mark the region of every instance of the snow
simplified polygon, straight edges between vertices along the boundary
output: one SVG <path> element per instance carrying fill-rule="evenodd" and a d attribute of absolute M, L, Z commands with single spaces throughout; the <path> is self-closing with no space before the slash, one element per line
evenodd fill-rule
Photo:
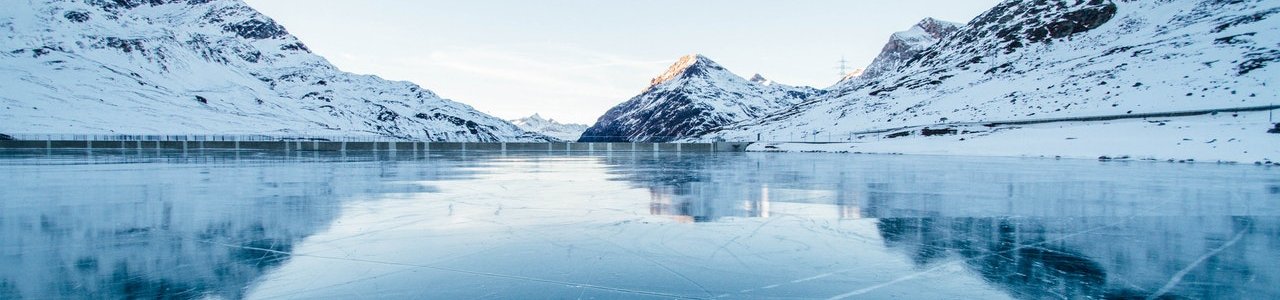
<path fill-rule="evenodd" d="M 768 116 L 719 128 L 696 139 L 754 141 L 758 135 L 776 141 L 848 140 L 854 135 L 879 129 L 934 126 L 961 123 L 1138 114 L 1265 106 L 1273 104 L 1280 91 L 1267 85 L 1280 77 L 1280 69 L 1273 66 L 1280 54 L 1280 20 L 1271 16 L 1280 9 L 1280 1 L 1213 1 L 1183 0 L 1162 2 L 1139 1 L 1086 3 L 1006 1 L 920 52 L 916 59 L 878 80 L 847 80 L 828 89 L 827 93 Z M 1064 129 L 1044 129 L 1040 126 L 1025 126 L 1042 132 L 992 134 L 989 142 L 959 143 L 946 139 L 894 139 L 861 146 L 889 152 L 1094 157 L 1113 153 L 1167 159 L 1227 160 L 1245 162 L 1275 158 L 1276 138 L 1253 133 L 1273 127 L 1254 118 L 1245 125 L 1232 119 L 1210 118 L 1222 124 L 1187 127 L 1147 127 L 1134 125 L 1080 124 Z M 1116 12 L 1098 26 L 1058 38 L 1042 36 L 1038 28 L 1049 28 L 1053 21 L 1075 16 L 1077 24 L 1088 24 L 1088 15 L 1102 19 L 1112 4 Z M 1136 140 L 1153 142 L 1147 150 L 1139 144 L 1067 142 L 1052 139 L 1087 135 L 1076 130 L 1100 130 L 1087 133 L 1096 140 Z M 1247 140 L 1238 144 L 1220 144 L 1204 147 L 1179 146 L 1182 136 L 1203 142 L 1222 137 L 1220 141 Z M 1038 144 L 1029 142 L 1017 143 L 1020 137 L 1059 147 L 1018 146 L 1037 150 L 1013 150 L 1002 146 Z M 1200 128 L 1238 128 L 1220 133 L 1196 131 Z M 1195 125 L 1205 119 L 1171 120 Z M 818 146 L 797 145 L 788 149 L 803 150 Z"/>
<path fill-rule="evenodd" d="M 697 64 L 702 63 L 700 64 L 715 63 L 700 54 L 690 54 L 681 57 L 663 73 L 652 79 L 651 78 L 649 89 L 651 89 L 657 86 L 678 78 L 685 74 L 687 70 Z"/>
<path fill-rule="evenodd" d="M 695 136 L 720 126 L 762 117 L 769 113 L 789 107 L 821 92 L 811 87 L 795 87 L 777 83 L 760 76 L 753 76 L 752 80 L 745 79 L 731 72 L 724 67 L 702 55 L 692 54 L 681 58 L 666 72 L 653 79 L 651 86 L 636 96 L 612 108 L 584 133 L 584 141 L 630 141 L 639 142 L 656 141 L 660 142 Z"/>
<path fill-rule="evenodd" d="M 437 95 L 412 83 L 389 81 L 373 76 L 344 73 L 310 51 L 280 26 L 239 0 L 219 1 L 32 1 L 11 2 L 0 15 L 0 87 L 0 120 L 0 133 L 154 134 L 278 134 L 341 136 L 376 136 L 435 141 L 518 141 L 531 139 L 513 125 Z M 68 15 L 88 16 L 85 21 Z"/>
<path fill-rule="evenodd" d="M 529 117 L 511 120 L 508 121 L 525 131 L 544 135 L 564 141 L 576 141 L 589 126 L 581 124 L 563 124 L 558 122 L 553 119 L 545 119 L 536 113 Z"/>
<path fill-rule="evenodd" d="M 922 51 L 932 46 L 946 36 L 953 33 L 963 26 L 963 24 L 942 21 L 931 18 L 927 18 L 922 20 L 908 30 L 892 34 L 879 55 L 865 68 L 857 70 L 843 78 L 837 85 L 852 84 L 845 81 L 856 78 L 861 82 L 872 81 L 883 75 L 895 75 L 898 69 Z"/>
<path fill-rule="evenodd" d="M 841 82 L 859 77 L 864 75 L 864 74 L 866 70 L 865 68 L 859 68 L 847 73 L 843 78 L 842 76 Z"/>
<path fill-rule="evenodd" d="M 1097 122 L 1064 122 L 1043 124 L 1008 126 L 994 130 L 981 127 L 952 127 L 961 131 L 974 131 L 979 133 L 936 136 L 913 136 L 893 138 L 884 138 L 888 134 L 841 137 L 810 136 L 815 142 L 842 139 L 856 142 L 815 143 L 762 142 L 749 146 L 748 151 L 786 151 L 795 152 L 810 151 L 982 156 L 1037 157 L 1091 159 L 1103 157 L 1126 160 L 1178 161 L 1194 160 L 1198 162 L 1267 163 L 1280 161 L 1280 134 L 1266 133 L 1270 125 L 1267 112 L 1247 112 L 1235 114 L 1225 113 L 1212 116 L 1138 119 Z"/>

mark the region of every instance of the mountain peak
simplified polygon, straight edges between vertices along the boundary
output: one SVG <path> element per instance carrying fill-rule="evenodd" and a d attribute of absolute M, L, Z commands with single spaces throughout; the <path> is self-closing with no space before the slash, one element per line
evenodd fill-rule
<path fill-rule="evenodd" d="M 957 23 L 939 20 L 931 17 L 927 17 L 917 23 L 907 31 L 899 32 L 894 34 L 892 38 L 907 40 L 936 40 L 941 38 L 956 31 L 964 25 Z"/>
<path fill-rule="evenodd" d="M 856 82 L 849 79 L 860 78 L 864 81 L 876 78 L 882 74 L 892 72 L 922 51 L 947 36 L 959 31 L 963 24 L 944 21 L 932 18 L 926 18 L 914 25 L 908 30 L 894 33 L 875 60 L 862 71 L 856 75 L 848 75 L 840 82 Z"/>
<path fill-rule="evenodd" d="M 845 75 L 841 80 L 842 82 L 848 80 L 860 77 L 865 73 L 866 69 L 864 68 L 857 68 L 850 72 L 845 74 Z"/>
<path fill-rule="evenodd" d="M 724 68 L 717 63 L 700 54 L 694 54 L 684 55 L 676 61 L 668 70 L 659 76 L 652 79 L 650 84 L 650 88 L 675 79 L 703 74 L 710 70 L 724 70 Z"/>
<path fill-rule="evenodd" d="M 792 107 L 808 99 L 826 92 L 809 87 L 798 87 L 775 83 L 758 74 L 747 79 L 739 76 L 722 67 L 704 56 L 694 54 L 682 57 L 665 73 L 651 81 L 651 86 L 637 95 L 610 109 L 592 126 L 583 132 L 578 142 L 665 142 L 700 136 L 721 126 L 762 117 L 769 113 Z"/>
<path fill-rule="evenodd" d="M 577 140 L 588 127 L 588 125 L 556 122 L 554 119 L 546 119 L 536 113 L 534 115 L 519 119 L 510 120 L 508 121 L 525 131 L 536 133 L 560 140 L 567 141 Z"/>
<path fill-rule="evenodd" d="M 934 28 L 950 24 L 956 24 L 954 23 L 941 20 L 931 17 L 926 17 L 917 23 L 915 26 L 927 29 Z"/>

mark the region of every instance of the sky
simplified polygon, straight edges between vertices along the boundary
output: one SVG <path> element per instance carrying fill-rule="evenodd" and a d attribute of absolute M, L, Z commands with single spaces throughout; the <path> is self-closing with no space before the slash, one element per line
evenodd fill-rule
<path fill-rule="evenodd" d="M 483 112 L 508 120 L 537 114 L 563 122 L 591 124 L 608 109 L 635 96 L 682 55 L 700 53 L 745 78 L 757 73 L 779 83 L 826 88 L 840 79 L 839 60 L 846 58 L 851 69 L 864 67 L 873 60 L 893 32 L 906 30 L 926 16 L 964 24 L 1000 0 L 815 0 L 793 1 L 771 0 L 661 0 L 639 1 L 603 0 L 477 0 L 461 1 L 361 0 L 246 0 L 250 5 L 277 21 L 319 54 L 344 71 L 414 82 L 446 98 L 470 105 Z"/>

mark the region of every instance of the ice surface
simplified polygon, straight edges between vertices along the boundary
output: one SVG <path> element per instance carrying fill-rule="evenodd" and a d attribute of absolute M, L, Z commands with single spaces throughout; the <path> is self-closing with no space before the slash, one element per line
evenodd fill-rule
<path fill-rule="evenodd" d="M 0 298 L 325 298 L 874 298 L 935 299 L 1165 297 L 1208 299 L 1263 299 L 1279 297 L 1280 177 L 1269 167 L 966 157 L 805 154 L 665 154 L 635 153 L 604 155 L 468 153 L 464 154 L 383 153 L 91 152 L 0 152 L 0 292 Z"/>

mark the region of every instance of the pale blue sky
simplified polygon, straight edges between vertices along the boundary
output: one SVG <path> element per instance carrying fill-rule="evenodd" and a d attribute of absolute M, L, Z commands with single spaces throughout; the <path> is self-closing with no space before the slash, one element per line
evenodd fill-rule
<path fill-rule="evenodd" d="M 413 81 L 448 98 L 471 105 L 484 112 L 509 119 L 538 113 L 562 121 L 590 124 L 609 108 L 639 93 L 649 82 L 682 55 L 699 52 L 745 78 L 755 73 L 785 84 L 827 87 L 839 79 L 836 68 L 843 55 L 855 69 L 869 64 L 893 32 L 905 30 L 927 16 L 963 24 L 1000 1 L 996 0 L 906 0 L 884 1 L 841 0 L 787 1 L 778 0 L 640 1 L 538 0 L 534 1 L 284 0 L 246 0 L 250 4 L 285 26 L 313 50 L 346 71 L 377 75 L 388 79 Z"/>

